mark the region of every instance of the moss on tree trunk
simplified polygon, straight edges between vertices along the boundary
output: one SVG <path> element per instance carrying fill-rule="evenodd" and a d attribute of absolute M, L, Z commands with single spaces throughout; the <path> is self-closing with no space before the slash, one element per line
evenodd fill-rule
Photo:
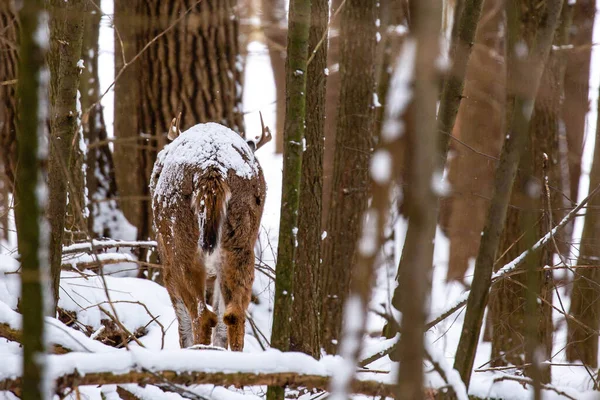
<path fill-rule="evenodd" d="M 306 147 L 303 152 L 298 215 L 298 245 L 295 257 L 293 300 L 291 325 L 290 350 L 295 351 L 302 351 L 316 358 L 320 358 L 320 347 L 321 323 L 319 313 L 321 302 L 321 278 L 320 263 L 322 198 L 325 108 L 326 69 L 327 47 L 326 41 L 322 42 L 322 46 L 315 52 L 317 44 L 327 32 L 328 14 L 328 0 L 312 0 L 311 9 L 311 22 L 308 43 L 308 56 L 313 58 L 307 68 L 306 97 L 306 113 L 311 116 L 306 121 L 305 143 Z"/>

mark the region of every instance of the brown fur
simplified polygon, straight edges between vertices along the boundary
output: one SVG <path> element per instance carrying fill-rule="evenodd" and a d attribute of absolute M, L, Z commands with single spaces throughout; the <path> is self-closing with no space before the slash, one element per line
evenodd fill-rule
<path fill-rule="evenodd" d="M 194 344 L 210 344 L 213 327 L 217 326 L 213 340 L 215 345 L 229 346 L 233 351 L 241 351 L 244 345 L 245 323 L 245 313 L 250 301 L 254 274 L 254 247 L 258 234 L 266 193 L 266 187 L 262 171 L 255 160 L 247 161 L 256 163 L 258 174 L 250 179 L 246 179 L 229 170 L 225 179 L 215 170 L 202 170 L 199 166 L 202 160 L 198 160 L 198 166 L 187 166 L 180 186 L 174 189 L 168 202 L 161 201 L 153 191 L 153 211 L 160 257 L 164 267 L 164 281 L 177 314 L 181 347 L 188 347 Z M 212 285 L 212 273 L 217 273 L 214 283 L 213 306 L 218 316 L 206 306 L 206 292 L 207 278 Z M 152 190 L 168 166 L 160 158 L 155 165 L 151 186 Z M 202 217 L 203 212 L 206 217 L 203 225 L 198 222 Z M 206 271 L 213 266 L 215 271 Z M 226 339 L 220 332 L 226 332 Z"/>

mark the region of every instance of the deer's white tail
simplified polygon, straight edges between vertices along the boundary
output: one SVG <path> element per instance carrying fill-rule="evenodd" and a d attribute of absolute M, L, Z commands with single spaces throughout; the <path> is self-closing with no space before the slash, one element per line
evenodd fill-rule
<path fill-rule="evenodd" d="M 228 203 L 231 196 L 231 192 L 221 175 L 217 170 L 208 170 L 199 178 L 195 184 L 195 188 L 192 199 L 192 205 L 197 215 L 200 233 L 199 246 L 205 253 L 210 254 L 218 247 L 220 232 L 226 216 Z"/>

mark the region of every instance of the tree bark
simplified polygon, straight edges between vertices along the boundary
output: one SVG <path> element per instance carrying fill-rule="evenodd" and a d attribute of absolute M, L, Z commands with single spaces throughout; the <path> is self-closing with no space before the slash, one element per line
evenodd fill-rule
<path fill-rule="evenodd" d="M 151 214 L 148 187 L 147 183 L 157 154 L 166 143 L 166 136 L 171 120 L 181 112 L 181 129 L 186 129 L 195 124 L 212 121 L 220 123 L 243 135 L 243 116 L 241 104 L 241 87 L 242 65 L 239 55 L 238 35 L 239 23 L 232 2 L 223 0 L 197 2 L 192 0 L 146 1 L 117 0 L 116 4 L 117 24 L 123 38 L 127 70 L 115 86 L 115 130 L 117 138 L 114 155 L 117 184 L 125 217 L 138 229 L 138 239 L 147 239 L 151 234 Z M 173 25 L 172 29 L 157 39 L 131 64 L 133 57 L 158 35 Z M 118 46 L 116 61 L 118 71 L 125 65 Z M 186 17 L 175 22 L 187 12 Z"/>
<path fill-rule="evenodd" d="M 483 16 L 477 30 L 475 41 L 467 68 L 464 91 L 464 98 L 461 102 L 452 135 L 461 141 L 451 141 L 449 147 L 453 155 L 448 161 L 448 180 L 452 189 L 452 194 L 441 202 L 440 220 L 447 220 L 447 235 L 450 242 L 449 262 L 446 280 L 462 281 L 469 266 L 469 260 L 476 257 L 492 192 L 494 169 L 502 146 L 505 114 L 504 94 L 506 89 L 505 76 L 505 64 L 497 58 L 497 54 L 501 54 L 504 46 L 503 39 L 499 31 L 503 18 L 503 8 L 500 2 L 486 1 L 483 6 Z"/>
<path fill-rule="evenodd" d="M 568 165 L 570 189 L 569 196 L 573 202 L 577 202 L 582 157 L 586 115 L 590 111 L 589 98 L 589 81 L 593 24 L 596 11 L 596 2 L 592 0 L 578 0 L 574 6 L 573 25 L 574 29 L 570 31 L 570 39 L 568 43 L 574 46 L 573 50 L 563 51 L 567 63 L 565 75 L 564 100 L 562 107 L 562 116 L 564 121 L 568 146 Z"/>
<path fill-rule="evenodd" d="M 283 153 L 284 149 L 284 126 L 286 105 L 285 101 L 286 95 L 286 68 L 285 70 L 287 30 L 286 21 L 285 1 L 281 0 L 262 0 L 262 14 L 261 19 L 272 68 L 276 91 L 276 118 L 275 147 L 277 153 Z"/>
<path fill-rule="evenodd" d="M 506 217 L 511 190 L 523 150 L 527 143 L 535 99 L 554 36 L 562 6 L 562 0 L 549 0 L 540 23 L 533 28 L 529 27 L 525 33 L 521 33 L 521 8 L 522 4 L 520 0 L 512 0 L 507 3 L 508 28 L 507 33 L 507 49 L 508 93 L 514 96 L 514 104 L 510 113 L 507 126 L 508 137 L 505 141 L 495 176 L 494 193 L 487 217 L 475 266 L 475 273 L 467 305 L 467 309 L 454 365 L 468 388 L 482 324 L 484 310 L 488 300 L 493 266 L 496 260 L 496 255 Z M 515 46 L 522 37 L 529 39 L 536 37 L 529 43 L 534 43 L 528 56 L 521 63 L 515 53 L 519 47 Z"/>
<path fill-rule="evenodd" d="M 434 191 L 435 180 L 434 173 L 439 166 L 437 160 L 439 153 L 437 147 L 436 104 L 438 96 L 437 74 L 435 61 L 439 53 L 440 24 L 442 12 L 441 3 L 436 0 L 413 2 L 410 9 L 412 31 L 416 49 L 414 71 L 414 97 L 408 118 L 412 120 L 414 128 L 408 132 L 407 161 L 407 186 L 405 192 L 405 211 L 412 227 L 413 237 L 405 243 L 402 256 L 404 264 L 403 274 L 399 281 L 399 291 L 410 293 L 398 307 L 404 317 L 400 328 L 401 334 L 397 357 L 400 363 L 397 398 L 410 399 L 422 399 L 423 392 L 424 327 L 428 313 L 427 306 L 430 289 L 431 261 L 433 257 L 432 234 L 430 227 L 436 225 L 437 213 L 433 212 L 437 203 L 437 195 Z"/>
<path fill-rule="evenodd" d="M 340 32 L 340 27 L 341 15 L 338 15 L 330 21 L 330 28 L 328 40 L 327 69 L 328 74 L 326 87 L 325 124 L 324 130 L 325 134 L 324 152 L 323 159 L 323 203 L 321 221 L 321 226 L 324 231 L 328 222 L 333 186 L 333 174 L 334 156 L 336 141 L 336 126 L 338 118 L 339 106 L 339 99 L 341 87 L 340 70 L 340 47 L 341 43 Z M 330 13 L 332 17 L 342 4 L 342 0 L 331 0 Z M 344 7 L 349 6 L 346 3 Z"/>
<path fill-rule="evenodd" d="M 597 329 L 600 325 L 600 309 L 597 302 L 600 297 L 600 268 L 593 268 L 577 272 L 574 278 L 571 299 L 570 314 L 587 326 Z M 600 217 L 596 211 L 600 205 L 600 199 L 596 197 L 591 200 L 586 212 L 584 227 L 579 249 L 578 265 L 599 265 L 600 253 L 597 244 L 600 239 Z M 598 368 L 598 338 L 595 334 L 591 334 L 579 325 L 569 322 L 568 329 L 566 354 L 569 361 L 581 360 L 585 364 L 592 368 Z M 600 123 L 596 127 L 596 142 L 592 167 L 590 175 L 590 189 L 600 185 Z"/>
<path fill-rule="evenodd" d="M 349 293 L 352 266 L 356 260 L 357 242 L 361 232 L 362 216 L 367 207 L 367 202 L 369 191 L 368 171 L 373 135 L 372 131 L 374 124 L 373 99 L 375 91 L 375 68 L 374 63 L 376 52 L 376 3 L 370 0 L 348 0 L 341 13 L 341 51 L 340 74 L 341 86 L 336 133 L 336 141 L 333 168 L 332 194 L 327 226 L 327 236 L 322 244 L 323 308 L 321 312 L 323 332 L 321 347 L 331 354 L 335 354 L 342 326 L 343 306 Z M 355 35 L 355 31 L 360 31 L 361 35 Z"/>
<path fill-rule="evenodd" d="M 46 101 L 47 85 L 45 77 L 48 73 L 44 66 L 47 42 L 40 40 L 40 32 L 47 32 L 47 17 L 42 0 L 28 0 L 23 2 L 19 15 L 21 25 L 19 79 L 17 93 L 19 100 L 19 116 L 17 134 L 19 159 L 28 161 L 22 162 L 17 171 L 17 192 L 20 200 L 15 208 L 19 228 L 17 235 L 21 266 L 21 293 L 20 306 L 23 311 L 23 377 L 21 382 L 22 400 L 50 399 L 49 389 L 45 383 L 46 375 L 44 354 L 45 350 L 44 337 L 44 316 L 45 304 L 44 293 L 48 288 L 44 287 L 49 273 L 48 246 L 48 231 L 43 208 L 46 200 L 43 196 L 46 188 L 43 167 L 46 161 L 47 153 L 45 143 L 47 116 Z"/>
<path fill-rule="evenodd" d="M 289 350 L 290 342 L 293 294 L 296 256 L 298 241 L 298 218 L 302 164 L 306 117 L 306 86 L 309 31 L 311 20 L 311 7 L 310 0 L 295 0 L 290 3 L 288 37 L 286 75 L 286 116 L 284 134 L 284 156 L 279 236 L 277 255 L 273 325 L 271 340 L 271 346 L 283 351 Z M 268 393 L 268 399 L 283 398 L 283 390 L 271 388 Z"/>
<path fill-rule="evenodd" d="M 82 117 L 83 133 L 86 144 L 85 167 L 87 194 L 88 233 L 93 237 L 108 237 L 115 238 L 110 221 L 114 219 L 114 215 L 118 210 L 114 198 L 116 194 L 116 186 L 113 160 L 107 139 L 108 139 L 103 113 L 103 108 L 99 101 L 100 94 L 99 69 L 99 48 L 98 44 L 100 23 L 102 14 L 97 8 L 88 7 L 86 18 L 82 52 L 85 68 L 82 72 L 81 79 L 81 104 L 84 111 L 90 112 Z M 101 8 L 101 1 L 97 1 L 96 5 Z"/>
<path fill-rule="evenodd" d="M 316 46 L 327 32 L 329 6 L 327 0 L 311 0 L 311 21 L 308 42 L 308 56 L 313 58 L 307 67 L 306 96 L 306 114 L 311 117 L 306 119 L 305 148 L 303 152 L 298 215 L 298 245 L 295 257 L 294 284 L 294 297 L 292 310 L 290 347 L 291 351 L 302 351 L 316 358 L 320 358 L 320 348 L 321 322 L 319 316 L 321 301 L 321 275 L 320 266 L 321 228 L 323 169 L 326 76 L 325 70 L 327 63 L 327 44 L 325 40 L 315 53 Z"/>
<path fill-rule="evenodd" d="M 78 145 L 76 138 L 78 121 L 77 99 L 80 71 L 77 65 L 81 58 L 82 40 L 84 25 L 84 17 L 87 1 L 77 0 L 66 2 L 59 0 L 48 0 L 52 15 L 50 26 L 50 48 L 48 56 L 48 62 L 50 69 L 50 102 L 51 106 L 48 171 L 49 201 L 47 211 L 51 230 L 50 255 L 54 302 L 54 310 L 58 301 L 62 248 L 64 234 L 68 184 L 73 182 L 69 169 L 74 148 Z"/>
<path fill-rule="evenodd" d="M 0 44 L 0 50 L 2 54 L 2 62 L 0 62 L 0 240 L 8 238 L 10 198 L 10 194 L 15 192 L 14 188 L 17 157 L 16 127 L 17 113 L 16 82 L 18 71 L 18 33 L 19 29 L 17 16 L 11 1 L 3 1 L 0 5 Z"/>

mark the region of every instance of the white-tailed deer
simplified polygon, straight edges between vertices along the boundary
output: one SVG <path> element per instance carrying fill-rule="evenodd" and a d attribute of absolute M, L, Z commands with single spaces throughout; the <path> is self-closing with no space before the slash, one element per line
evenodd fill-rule
<path fill-rule="evenodd" d="M 179 117 L 173 120 L 168 136 L 173 141 L 158 154 L 152 173 L 150 185 L 154 223 L 160 257 L 164 267 L 164 281 L 172 301 L 179 324 L 180 346 L 187 347 L 197 344 L 210 345 L 212 331 L 215 326 L 212 344 L 238 351 L 244 350 L 245 314 L 251 298 L 251 290 L 254 277 L 254 250 L 265 200 L 266 188 L 262 170 L 253 152 L 271 139 L 270 131 L 264 127 L 259 141 L 246 141 L 230 129 L 215 123 L 198 124 L 182 133 L 179 129 Z M 216 278 L 212 297 L 215 314 L 206 303 L 207 276 Z"/>

